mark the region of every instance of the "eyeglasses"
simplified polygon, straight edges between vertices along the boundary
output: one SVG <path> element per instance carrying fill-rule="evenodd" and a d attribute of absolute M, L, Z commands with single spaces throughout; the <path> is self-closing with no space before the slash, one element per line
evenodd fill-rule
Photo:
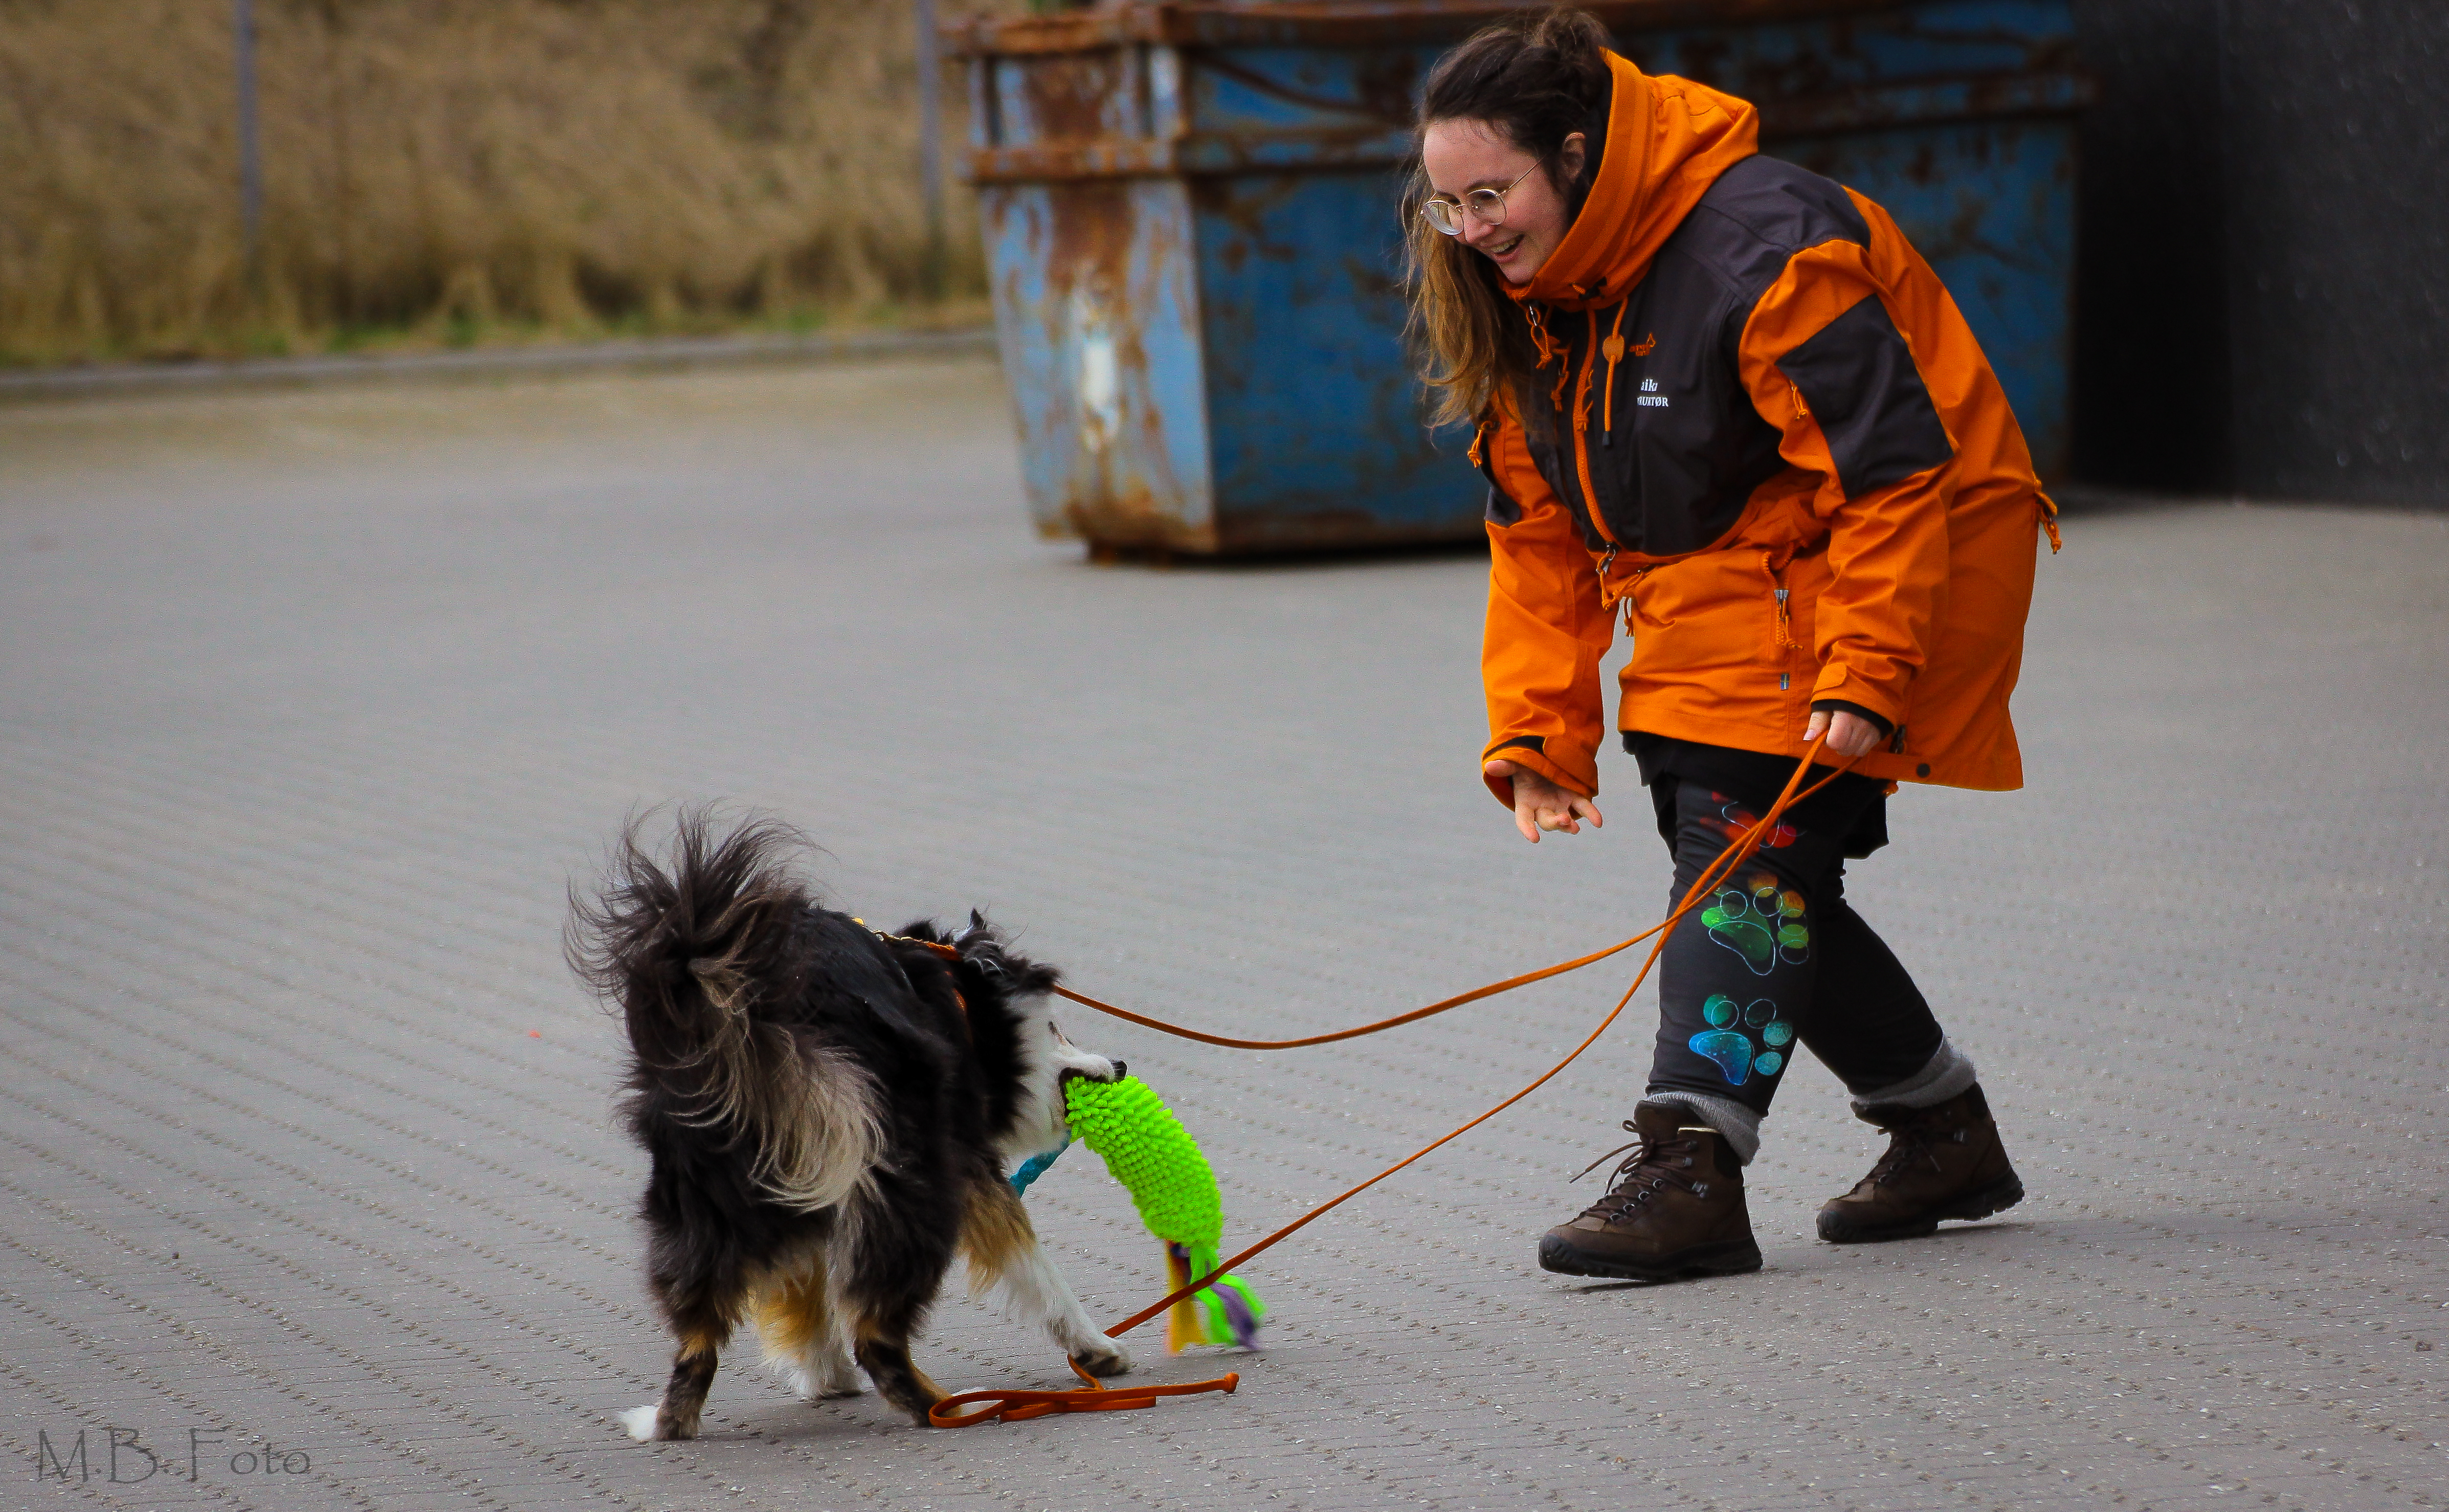
<path fill-rule="evenodd" d="M 1460 236 L 1465 228 L 1459 213 L 1467 209 L 1472 216 L 1491 226 L 1503 224 L 1506 211 L 1506 195 L 1542 165 L 1535 160 L 1532 166 L 1502 189 L 1481 188 L 1472 190 L 1459 201 L 1444 196 L 1433 196 L 1422 203 L 1422 213 L 1437 230 L 1449 236 Z"/>

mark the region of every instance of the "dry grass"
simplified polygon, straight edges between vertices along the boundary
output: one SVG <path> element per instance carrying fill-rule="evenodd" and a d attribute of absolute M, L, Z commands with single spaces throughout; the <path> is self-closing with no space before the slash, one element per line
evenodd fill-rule
<path fill-rule="evenodd" d="M 0 0 L 0 361 L 328 347 L 392 331 L 462 341 L 495 332 L 704 329 L 734 322 L 799 323 L 932 294 L 918 160 L 915 43 L 908 0 L 257 0 L 265 194 L 262 269 L 250 276 L 241 219 L 230 0 Z M 974 300 L 982 286 L 973 205 L 954 184 L 943 289 Z M 962 142 L 957 80 L 946 81 L 948 161 Z"/>

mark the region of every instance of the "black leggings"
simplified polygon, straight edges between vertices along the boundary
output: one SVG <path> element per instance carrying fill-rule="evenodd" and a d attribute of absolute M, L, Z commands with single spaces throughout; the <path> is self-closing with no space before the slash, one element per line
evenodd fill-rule
<path fill-rule="evenodd" d="M 1661 1019 L 1648 1093 L 1690 1092 L 1726 1098 L 1764 1114 L 1798 1044 L 1806 1046 L 1857 1095 L 1894 1085 L 1922 1070 L 1940 1048 L 1943 1034 L 1919 990 L 1881 940 L 1842 899 L 1846 840 L 1882 790 L 1878 783 L 1846 775 L 1787 814 L 1780 828 L 1678 925 L 1662 955 L 1660 979 Z M 1673 786 L 1671 812 L 1665 790 L 1653 794 L 1676 861 L 1673 900 L 1679 902 L 1715 858 L 1774 802 L 1776 791 L 1728 793 L 1726 785 L 1662 774 L 1657 782 Z"/>

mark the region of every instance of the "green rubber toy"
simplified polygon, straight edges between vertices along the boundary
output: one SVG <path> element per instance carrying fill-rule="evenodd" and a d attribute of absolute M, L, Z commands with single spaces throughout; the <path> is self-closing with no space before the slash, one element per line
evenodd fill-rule
<path fill-rule="evenodd" d="M 1070 1076 L 1065 1083 L 1066 1113 L 1073 1135 L 1100 1156 L 1114 1178 L 1126 1188 L 1149 1231 L 1165 1243 L 1172 1290 L 1206 1276 L 1208 1284 L 1169 1309 L 1167 1348 L 1177 1351 L 1190 1344 L 1232 1344 L 1250 1348 L 1266 1310 L 1253 1289 L 1236 1278 L 1217 1273 L 1223 1229 L 1222 1196 L 1210 1166 L 1187 1131 L 1151 1089 L 1134 1076 L 1101 1083 L 1083 1076 Z"/>

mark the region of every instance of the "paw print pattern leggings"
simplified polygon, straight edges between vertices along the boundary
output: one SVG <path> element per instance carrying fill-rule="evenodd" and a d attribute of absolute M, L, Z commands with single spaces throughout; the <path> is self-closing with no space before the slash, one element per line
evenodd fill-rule
<path fill-rule="evenodd" d="M 1908 973 L 1842 896 L 1843 864 L 1849 838 L 1882 789 L 1870 780 L 1844 777 L 1796 808 L 1744 865 L 1715 884 L 1713 894 L 1685 919 L 1665 948 L 1660 967 L 1661 1021 L 1648 1093 L 1696 1093 L 1765 1113 L 1798 1045 L 1806 1046 L 1854 1092 L 1891 1085 L 1919 1072 L 1941 1047 L 1942 1030 Z M 1651 793 L 1675 859 L 1674 901 L 1679 901 L 1713 860 L 1773 803 L 1777 792 L 1729 792 L 1723 774 L 1707 782 L 1662 773 Z"/>

